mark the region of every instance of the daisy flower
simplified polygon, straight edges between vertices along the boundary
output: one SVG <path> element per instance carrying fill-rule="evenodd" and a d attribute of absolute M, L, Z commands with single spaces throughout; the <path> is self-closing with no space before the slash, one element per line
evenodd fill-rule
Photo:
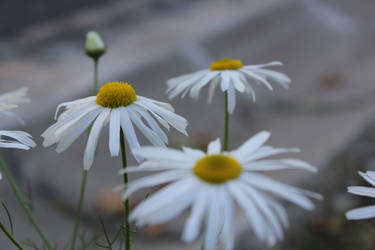
<path fill-rule="evenodd" d="M 127 83 L 121 82 L 110 82 L 103 85 L 96 96 L 92 96 L 70 102 L 66 102 L 58 105 L 55 116 L 55 120 L 59 112 L 60 108 L 65 107 L 65 111 L 59 115 L 57 121 L 42 134 L 44 138 L 43 145 L 46 147 L 51 145 L 57 143 L 56 151 L 59 153 L 65 150 L 87 129 L 91 127 L 87 142 L 83 160 L 84 169 L 90 169 L 93 162 L 99 136 L 103 128 L 109 123 L 109 148 L 111 156 L 118 156 L 120 147 L 120 131 L 122 130 L 131 150 L 140 147 L 133 124 L 137 127 L 142 134 L 153 144 L 159 146 L 164 146 L 168 142 L 168 138 L 156 121 L 168 130 L 172 126 L 182 133 L 187 135 L 186 131 L 187 121 L 182 117 L 174 113 L 174 109 L 170 104 L 157 101 L 137 95 L 132 86 Z"/>
<path fill-rule="evenodd" d="M 18 131 L 0 130 L 0 148 L 14 148 L 28 150 L 31 148 L 36 146 L 35 142 L 31 138 L 33 137 L 27 133 L 22 131 Z M 18 104 L 30 102 L 30 99 L 26 96 L 28 89 L 26 88 L 22 88 L 15 91 L 10 92 L 0 95 L 0 115 L 3 114 L 9 116 L 13 116 L 13 113 L 8 110 L 18 107 Z M 1 173 L 0 178 L 1 180 Z"/>
<path fill-rule="evenodd" d="M 179 215 L 186 209 L 191 206 L 191 212 L 184 226 L 182 238 L 185 242 L 191 242 L 198 237 L 201 225 L 204 220 L 205 230 L 203 248 L 207 250 L 215 249 L 220 235 L 226 250 L 234 249 L 234 224 L 235 206 L 238 205 L 243 211 L 252 230 L 259 239 L 265 241 L 270 245 L 283 238 L 283 227 L 288 227 L 288 216 L 282 205 L 272 197 L 279 196 L 307 210 L 312 210 L 314 205 L 308 197 L 321 198 L 318 194 L 276 181 L 258 172 L 291 168 L 297 168 L 315 172 L 315 168 L 307 163 L 296 159 L 263 159 L 269 156 L 289 152 L 298 152 L 298 149 L 275 148 L 262 145 L 268 140 L 270 133 L 263 131 L 252 137 L 236 150 L 224 153 L 221 149 L 221 144 L 219 139 L 209 143 L 207 153 L 199 150 L 185 147 L 181 150 L 148 146 L 136 149 L 133 153 L 146 159 L 139 167 L 130 167 L 120 172 L 125 173 L 145 171 L 159 171 L 153 175 L 136 180 L 127 186 L 123 198 L 126 199 L 136 191 L 142 188 L 157 186 L 162 184 L 166 185 L 137 206 L 130 215 L 130 219 L 137 221 L 139 225 L 164 223 Z"/>
<path fill-rule="evenodd" d="M 375 217 L 375 207 L 373 204 L 372 206 L 368 206 L 355 209 L 348 211 L 346 214 L 347 219 L 352 220 L 357 220 L 373 218 Z M 353 194 L 375 198 L 375 188 L 373 187 L 355 186 L 352 186 L 348 187 L 348 192 Z M 375 186 L 375 171 L 367 171 L 366 173 L 360 172 L 359 173 L 365 180 L 373 186 Z"/>
<path fill-rule="evenodd" d="M 286 89 L 288 88 L 291 81 L 289 77 L 282 73 L 270 70 L 265 68 L 271 66 L 281 66 L 282 62 L 273 62 L 257 65 L 243 65 L 241 61 L 228 58 L 225 58 L 211 63 L 210 69 L 203 70 L 171 79 L 167 81 L 169 97 L 171 100 L 182 93 L 182 98 L 189 92 L 190 97 L 197 99 L 200 91 L 204 86 L 209 85 L 208 103 L 210 103 L 213 97 L 216 88 L 220 83 L 220 87 L 223 92 L 227 91 L 228 95 L 228 109 L 229 113 L 233 112 L 235 107 L 236 101 L 235 91 L 243 92 L 252 95 L 253 101 L 256 102 L 256 96 L 252 84 L 262 84 L 272 91 L 274 89 L 269 82 L 269 80 L 273 81 Z"/>
<path fill-rule="evenodd" d="M 15 148 L 28 150 L 29 149 L 36 146 L 36 145 L 29 134 L 25 132 L 21 131 L 16 131 L 0 130 L 0 148 Z M 0 117 L 3 113 L 3 115 L 11 116 L 14 114 L 8 110 L 18 107 L 18 104 L 25 103 L 29 103 L 30 100 L 27 95 L 28 88 L 24 87 L 17 90 L 0 95 Z"/>

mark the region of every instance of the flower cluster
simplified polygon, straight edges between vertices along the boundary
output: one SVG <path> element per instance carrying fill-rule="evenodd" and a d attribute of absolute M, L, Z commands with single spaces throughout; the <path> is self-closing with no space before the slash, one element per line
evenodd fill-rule
<path fill-rule="evenodd" d="M 166 223 L 185 212 L 189 214 L 182 229 L 182 241 L 189 243 L 202 237 L 202 249 L 215 250 L 220 242 L 225 250 L 233 250 L 235 245 L 236 219 L 244 217 L 256 237 L 271 247 L 284 237 L 284 229 L 289 226 L 288 214 L 280 199 L 307 210 L 315 209 L 314 200 L 322 200 L 322 196 L 314 192 L 280 182 L 267 175 L 269 171 L 296 169 L 317 172 L 317 168 L 302 160 L 288 157 L 284 159 L 283 154 L 299 153 L 299 148 L 272 147 L 266 144 L 271 133 L 264 130 L 248 138 L 243 138 L 245 142 L 237 148 L 229 148 L 229 126 L 230 116 L 235 110 L 237 92 L 248 94 L 256 101 L 256 87 L 260 85 L 272 91 L 275 84 L 287 89 L 292 81 L 283 73 L 268 68 L 283 65 L 278 61 L 254 65 L 245 65 L 240 60 L 225 58 L 212 62 L 209 68 L 168 80 L 166 93 L 170 99 L 189 94 L 190 97 L 197 99 L 201 90 L 208 85 L 208 102 L 212 101 L 218 86 L 225 97 L 224 141 L 219 138 L 210 142 L 206 151 L 183 146 L 181 150 L 167 147 L 168 141 L 167 133 L 171 127 L 187 137 L 188 120 L 177 114 L 170 104 L 139 95 L 130 83 L 119 81 L 107 82 L 98 87 L 98 62 L 107 49 L 101 37 L 95 32 L 88 32 L 86 39 L 85 52 L 94 62 L 94 74 L 93 95 L 62 103 L 57 106 L 53 124 L 42 133 L 44 148 L 56 144 L 56 151 L 60 153 L 66 150 L 83 134 L 88 134 L 84 150 L 81 189 L 77 213 L 69 249 L 75 250 L 83 204 L 87 175 L 94 162 L 95 155 L 102 131 L 108 125 L 109 132 L 108 141 L 109 152 L 112 157 L 119 156 L 121 151 L 122 164 L 119 172 L 123 175 L 122 196 L 124 204 L 124 218 L 116 237 L 125 237 L 125 250 L 131 250 L 132 221 L 140 226 Z M 23 131 L 0 130 L 0 148 L 15 148 L 28 150 L 36 146 L 30 134 Z M 0 167 L 44 245 L 43 249 L 54 249 L 41 229 L 1 157 Z M 0 95 L 0 118 L 7 116 L 21 120 L 12 112 L 19 104 L 28 103 L 27 88 L 22 88 L 18 90 Z M 375 205 L 351 210 L 345 216 L 350 220 L 366 219 L 375 217 Z M 129 198 L 137 192 L 147 188 L 157 190 L 130 210 Z M 348 192 L 362 196 L 375 197 L 375 187 L 350 186 Z M 358 172 L 370 185 L 375 186 L 375 171 Z M 18 249 L 24 249 L 11 233 L 0 223 L 0 228 Z M 137 162 L 137 166 L 127 166 L 127 149 Z M 143 176 L 128 183 L 128 175 L 141 172 Z M 149 145 L 141 145 L 139 134 L 143 135 Z M 104 234 L 108 241 L 108 236 L 102 223 Z"/>

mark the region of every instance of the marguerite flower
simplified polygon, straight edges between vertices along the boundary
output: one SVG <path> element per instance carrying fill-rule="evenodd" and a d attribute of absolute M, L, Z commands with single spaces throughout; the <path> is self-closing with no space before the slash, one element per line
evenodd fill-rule
<path fill-rule="evenodd" d="M 0 130 L 0 148 L 14 148 L 28 150 L 31 148 L 36 146 L 35 142 L 31 138 L 33 137 L 27 133 L 22 131 L 18 131 Z M 8 110 L 18 107 L 18 104 L 30 102 L 30 99 L 26 96 L 28 89 L 26 88 L 22 88 L 15 91 L 10 92 L 0 95 L 0 115 L 3 114 L 11 117 L 14 114 Z M 1 173 L 0 178 L 1 180 Z"/>
<path fill-rule="evenodd" d="M 139 167 L 130 167 L 122 172 L 158 171 L 153 175 L 136 180 L 128 185 L 124 194 L 124 200 L 139 189 L 163 184 L 167 185 L 149 197 L 135 208 L 130 215 L 130 220 L 136 220 L 140 225 L 164 223 L 175 217 L 191 206 L 191 213 L 184 226 L 182 237 L 184 241 L 190 242 L 198 237 L 203 220 L 205 225 L 204 243 L 203 248 L 207 250 L 214 250 L 220 235 L 227 250 L 233 249 L 234 243 L 234 226 L 235 204 L 243 210 L 252 229 L 258 238 L 272 245 L 279 239 L 283 239 L 283 227 L 288 227 L 288 219 L 285 208 L 270 195 L 276 195 L 308 210 L 312 210 L 314 205 L 307 196 L 321 199 L 320 195 L 276 181 L 258 172 L 291 168 L 298 168 L 315 172 L 317 170 L 307 163 L 296 159 L 286 159 L 268 160 L 263 158 L 273 155 L 289 152 L 298 152 L 298 149 L 274 148 L 262 145 L 269 139 L 270 133 L 263 131 L 248 140 L 236 150 L 224 153 L 221 149 L 221 144 L 219 138 L 208 145 L 207 154 L 199 150 L 183 147 L 182 151 L 166 148 L 148 146 L 137 149 L 132 153 L 146 159 Z"/>
<path fill-rule="evenodd" d="M 225 58 L 218 61 L 212 62 L 210 68 L 193 73 L 174 78 L 167 81 L 169 97 L 171 99 L 182 93 L 182 98 L 190 91 L 189 95 L 193 98 L 198 98 L 200 90 L 206 85 L 210 85 L 209 90 L 208 101 L 211 102 L 217 85 L 220 84 L 221 90 L 228 93 L 228 109 L 229 113 L 233 112 L 235 107 L 236 101 L 235 91 L 244 92 L 248 94 L 251 94 L 254 102 L 256 101 L 256 96 L 252 84 L 263 84 L 270 90 L 274 90 L 268 80 L 274 81 L 276 83 L 287 89 L 291 81 L 289 77 L 282 73 L 270 70 L 264 68 L 271 66 L 281 66 L 282 62 L 273 62 L 257 65 L 249 65 L 243 66 L 241 61 L 228 58 Z"/>
<path fill-rule="evenodd" d="M 357 220 L 373 218 L 375 217 L 375 205 L 371 205 L 373 206 L 368 206 L 355 209 L 348 211 L 346 214 L 347 219 L 352 220 Z M 352 186 L 348 187 L 348 192 L 351 193 L 362 196 L 365 196 L 375 198 L 375 188 L 373 187 L 355 186 Z M 375 186 L 375 171 L 367 171 L 366 173 L 360 172 L 359 173 L 365 180 L 373 186 Z"/>
<path fill-rule="evenodd" d="M 35 142 L 32 140 L 32 136 L 29 134 L 25 132 L 21 131 L 16 131 L 0 130 L 0 148 L 15 148 L 27 150 L 36 146 Z"/>
<path fill-rule="evenodd" d="M 47 129 L 42 135 L 44 138 L 43 144 L 45 147 L 57 143 L 56 151 L 60 153 L 65 150 L 87 129 L 91 126 L 91 130 L 88 138 L 83 160 L 84 169 L 89 169 L 92 165 L 100 133 L 104 126 L 109 122 L 109 147 L 111 156 L 118 156 L 120 147 L 120 130 L 122 130 L 131 150 L 140 147 L 134 128 L 133 124 L 137 127 L 144 136 L 154 145 L 163 146 L 168 142 L 167 136 L 159 126 L 156 120 L 168 130 L 170 125 L 187 136 L 186 129 L 187 121 L 182 117 L 174 113 L 174 109 L 170 104 L 156 101 L 148 98 L 137 95 L 134 89 L 128 83 L 120 82 L 110 82 L 103 85 L 96 96 L 92 96 L 70 102 L 66 102 L 59 105 L 56 110 L 55 119 L 61 107 L 67 108 L 58 118 L 56 123 Z"/>

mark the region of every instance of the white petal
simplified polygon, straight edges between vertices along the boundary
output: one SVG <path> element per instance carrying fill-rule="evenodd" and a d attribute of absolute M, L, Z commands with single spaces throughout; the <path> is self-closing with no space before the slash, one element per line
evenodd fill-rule
<path fill-rule="evenodd" d="M 375 179 L 371 177 L 375 177 L 374 176 L 370 177 L 368 174 L 369 170 L 366 174 L 361 172 L 358 173 L 369 183 L 374 186 L 375 186 Z"/>
<path fill-rule="evenodd" d="M 56 151 L 59 153 L 63 152 L 86 130 L 87 130 L 90 125 L 99 114 L 101 111 L 101 109 L 96 109 L 98 110 L 93 111 L 83 118 L 76 124 L 71 128 L 65 132 L 57 146 Z"/>
<path fill-rule="evenodd" d="M 264 146 L 260 148 L 257 151 L 246 156 L 246 161 L 248 162 L 257 160 L 263 158 L 283 153 L 299 153 L 301 149 L 297 148 L 275 148 Z"/>
<path fill-rule="evenodd" d="M 258 210 L 254 205 L 246 196 L 240 188 L 232 183 L 231 182 L 228 186 L 229 190 L 231 194 L 243 210 L 244 211 L 249 222 L 254 232 L 259 239 L 264 240 L 266 239 L 266 226 L 261 215 Z"/>
<path fill-rule="evenodd" d="M 216 76 L 211 82 L 209 87 L 208 96 L 208 103 L 211 103 L 216 89 L 219 83 L 221 78 L 219 77 L 221 76 Z"/>
<path fill-rule="evenodd" d="M 284 238 L 283 237 L 283 231 L 281 225 L 278 220 L 274 213 L 273 213 L 264 199 L 257 191 L 249 186 L 245 185 L 241 188 L 245 191 L 257 206 L 262 213 L 264 214 L 267 219 L 273 230 L 273 233 L 280 239 Z"/>
<path fill-rule="evenodd" d="M 221 74 L 222 81 L 221 82 L 221 89 L 223 92 L 227 90 L 230 84 L 231 79 L 230 76 L 230 71 L 222 71 Z"/>
<path fill-rule="evenodd" d="M 270 192 L 279 196 L 307 210 L 311 210 L 315 208 L 314 204 L 306 197 L 302 194 L 305 194 L 297 188 L 278 182 L 267 177 L 259 174 L 251 173 L 253 174 L 245 173 L 241 175 L 241 178 L 251 185 L 260 189 Z"/>
<path fill-rule="evenodd" d="M 140 148 L 133 150 L 133 154 L 147 159 L 158 160 L 168 160 L 177 162 L 180 161 L 185 161 L 190 162 L 193 160 L 181 151 L 169 148 L 165 148 L 148 146 L 144 146 Z"/>
<path fill-rule="evenodd" d="M 112 108 L 110 117 L 109 134 L 109 146 L 111 157 L 118 156 L 120 148 L 120 111 L 117 109 L 113 109 Z"/>
<path fill-rule="evenodd" d="M 130 215 L 130 220 L 138 220 L 151 214 L 163 207 L 167 204 L 171 205 L 176 198 L 183 196 L 192 191 L 196 183 L 190 179 L 185 179 L 172 183 L 153 194 L 135 208 Z M 147 221 L 143 221 L 143 223 L 147 223 Z"/>
<path fill-rule="evenodd" d="M 200 91 L 202 87 L 203 87 L 207 84 L 214 78 L 219 74 L 218 72 L 214 71 L 210 72 L 209 72 L 193 86 L 190 91 L 190 97 L 194 98 L 198 98 L 199 94 Z"/>
<path fill-rule="evenodd" d="M 110 114 L 110 110 L 108 109 L 104 109 L 99 115 L 93 124 L 87 142 L 83 160 L 84 162 L 84 169 L 88 170 L 89 169 L 91 168 L 94 158 L 95 153 L 99 138 L 101 130 L 105 125 L 107 121 L 108 123 L 108 118 Z"/>
<path fill-rule="evenodd" d="M 168 139 L 166 135 L 163 131 L 159 126 L 155 120 L 147 111 L 143 109 L 138 106 L 135 105 L 129 108 L 133 109 L 137 112 L 138 112 L 140 116 L 144 118 L 147 123 L 151 128 L 166 144 L 168 143 Z"/>
<path fill-rule="evenodd" d="M 236 103 L 235 89 L 234 88 L 232 84 L 230 84 L 227 90 L 228 94 L 228 111 L 231 115 L 233 113 Z"/>
<path fill-rule="evenodd" d="M 263 131 L 258 133 L 249 139 L 237 149 L 229 153 L 234 157 L 236 158 L 241 162 L 243 162 L 247 160 L 246 155 L 248 155 L 260 148 L 268 139 L 270 137 L 270 133 L 266 131 Z"/>
<path fill-rule="evenodd" d="M 65 102 L 58 105 L 55 112 L 54 118 L 56 121 L 60 108 L 65 107 L 74 106 L 72 105 L 86 104 L 95 100 L 96 98 L 97 97 L 92 96 L 81 99 L 75 100 L 76 101 Z"/>
<path fill-rule="evenodd" d="M 184 195 L 177 196 L 173 201 L 173 205 L 168 202 L 165 203 L 163 207 L 160 207 L 157 211 L 150 213 L 147 215 L 139 219 L 139 222 L 141 225 L 144 224 L 154 225 L 161 224 L 165 223 L 182 213 L 187 207 L 191 205 L 194 200 L 196 196 L 196 193 L 192 192 L 185 192 Z"/>
<path fill-rule="evenodd" d="M 222 196 L 222 199 L 224 211 L 223 217 L 224 215 L 224 221 L 222 233 L 224 245 L 225 246 L 224 250 L 232 250 L 234 247 L 234 236 L 235 232 L 233 220 L 234 214 L 234 203 L 232 199 L 228 193 L 224 192 Z"/>
<path fill-rule="evenodd" d="M 173 99 L 174 98 L 181 93 L 187 88 L 191 87 L 193 85 L 203 77 L 210 71 L 206 70 L 205 71 L 201 71 L 191 76 L 191 78 L 185 80 L 175 85 L 167 90 L 169 93 L 169 99 Z"/>
<path fill-rule="evenodd" d="M 375 198 L 375 188 L 369 187 L 355 186 L 352 186 L 348 187 L 348 192 L 351 193 L 362 196 L 365 196 Z"/>
<path fill-rule="evenodd" d="M 289 222 L 288 215 L 284 207 L 279 203 L 270 197 L 264 196 L 264 198 L 272 209 L 276 212 L 280 220 L 285 228 L 289 227 Z"/>
<path fill-rule="evenodd" d="M 346 213 L 346 216 L 348 220 L 358 220 L 374 218 L 375 216 L 375 206 L 373 205 L 371 206 L 370 206 L 354 209 Z"/>
<path fill-rule="evenodd" d="M 74 114 L 72 114 L 68 121 L 64 121 L 63 125 L 56 129 L 55 133 L 56 137 L 58 137 L 66 131 L 64 130 L 66 130 L 73 126 L 89 113 L 93 112 L 98 109 L 102 109 L 102 108 L 96 105 L 91 105 L 93 106 L 90 106 L 81 111 L 82 110 L 80 110 Z"/>
<path fill-rule="evenodd" d="M 23 144 L 11 141 L 1 140 L 0 141 L 0 148 L 14 148 L 28 150 L 31 148 Z"/>
<path fill-rule="evenodd" d="M 245 90 L 245 86 L 243 82 L 242 82 L 240 78 L 239 73 L 234 73 L 231 75 L 233 86 L 234 84 L 235 89 L 239 91 L 240 92 L 244 92 Z"/>
<path fill-rule="evenodd" d="M 186 175 L 186 173 L 178 170 L 171 170 L 173 171 L 168 171 L 157 174 L 147 177 L 141 178 L 132 182 L 129 183 L 123 196 L 124 201 L 126 199 L 135 192 L 143 188 L 155 186 L 173 181 L 175 181 L 181 178 Z"/>
<path fill-rule="evenodd" d="M 154 103 L 155 104 L 172 112 L 174 112 L 174 109 L 172 105 L 168 103 L 164 102 L 162 102 L 152 99 L 142 96 L 137 95 L 137 99 L 139 99 Z"/>
<path fill-rule="evenodd" d="M 1 130 L 0 132 L 0 136 L 6 136 L 14 139 L 28 147 L 35 147 L 36 145 L 36 143 L 30 138 L 33 137 L 29 134 L 23 131 L 11 131 Z"/>
<path fill-rule="evenodd" d="M 162 108 L 150 102 L 142 102 L 143 106 L 145 106 L 150 110 L 155 113 L 159 115 L 176 129 L 185 135 L 187 135 L 186 128 L 186 127 L 188 123 L 186 119 L 168 110 Z"/>
<path fill-rule="evenodd" d="M 217 138 L 217 139 L 213 141 L 208 144 L 207 154 L 220 154 L 221 152 L 221 143 L 220 138 Z"/>
<path fill-rule="evenodd" d="M 199 159 L 200 158 L 205 156 L 205 153 L 204 152 L 200 150 L 194 149 L 187 147 L 182 147 L 184 153 L 185 153 L 190 157 L 195 160 Z"/>
<path fill-rule="evenodd" d="M 245 68 L 260 68 L 274 66 L 282 66 L 283 64 L 282 62 L 278 61 L 272 61 L 272 62 L 261 64 L 251 65 L 247 65 L 243 67 Z"/>
<path fill-rule="evenodd" d="M 307 170 L 313 172 L 317 172 L 317 169 L 306 162 L 296 159 L 282 159 L 278 160 L 270 160 L 258 161 L 247 163 L 242 165 L 243 169 L 247 171 L 263 171 L 280 170 L 293 168 L 298 169 L 302 169 Z"/>
<path fill-rule="evenodd" d="M 241 72 L 247 77 L 256 81 L 263 83 L 269 90 L 273 90 L 272 86 L 271 85 L 267 80 L 256 74 L 257 73 L 250 70 L 248 70 L 242 69 Z"/>
<path fill-rule="evenodd" d="M 210 250 L 214 250 L 217 244 L 220 232 L 222 229 L 223 217 L 220 213 L 220 208 L 219 206 L 217 197 L 221 195 L 217 188 L 214 188 L 210 197 L 209 198 L 210 200 L 208 204 L 208 210 L 206 222 L 204 242 L 204 249 Z"/>
<path fill-rule="evenodd" d="M 140 147 L 140 145 L 134 130 L 134 128 L 128 114 L 127 108 L 125 107 L 119 108 L 120 110 L 120 119 L 122 130 L 129 145 L 131 151 Z M 141 158 L 135 156 L 135 157 L 137 161 L 141 160 Z"/>
<path fill-rule="evenodd" d="M 150 142 L 156 146 L 159 146 L 164 147 L 165 145 L 163 141 L 154 131 L 147 127 L 139 117 L 139 115 L 133 111 L 128 110 L 128 115 L 129 113 L 130 118 L 135 125 L 141 132 Z"/>
<path fill-rule="evenodd" d="M 198 196 L 193 204 L 192 210 L 190 215 L 185 223 L 183 231 L 182 236 L 183 241 L 190 243 L 196 239 L 200 231 L 200 227 L 202 223 L 203 217 L 207 208 L 207 203 L 209 199 L 209 192 L 207 192 L 207 188 L 203 186 L 197 195 L 199 195 Z"/>

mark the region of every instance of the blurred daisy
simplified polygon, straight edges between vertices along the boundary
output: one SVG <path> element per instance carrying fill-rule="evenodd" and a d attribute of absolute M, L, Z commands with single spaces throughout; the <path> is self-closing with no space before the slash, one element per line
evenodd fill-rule
<path fill-rule="evenodd" d="M 36 146 L 35 142 L 31 139 L 31 135 L 25 132 L 21 131 L 16 131 L 0 130 L 0 148 L 14 148 L 28 150 L 31 148 Z M 8 110 L 18 107 L 18 104 L 31 102 L 27 95 L 28 88 L 22 88 L 15 91 L 10 92 L 0 95 L 0 116 L 2 115 L 13 116 L 13 113 Z M 0 176 L 1 179 L 1 173 Z"/>
<path fill-rule="evenodd" d="M 253 101 L 256 102 L 256 96 L 252 84 L 263 84 L 270 90 L 274 90 L 268 80 L 273 81 L 286 89 L 288 88 L 291 81 L 289 77 L 282 73 L 266 69 L 264 67 L 277 66 L 281 66 L 282 62 L 273 62 L 257 65 L 243 65 L 241 61 L 228 58 L 225 58 L 218 61 L 212 62 L 210 68 L 193 73 L 174 78 L 167 81 L 169 97 L 170 99 L 174 98 L 180 94 L 184 97 L 189 92 L 190 97 L 194 98 L 198 98 L 200 90 L 206 85 L 210 85 L 209 90 L 208 101 L 211 102 L 216 88 L 220 83 L 220 87 L 223 92 L 227 91 L 228 95 L 228 109 L 229 113 L 233 113 L 236 102 L 235 91 L 243 92 L 252 95 Z"/>
<path fill-rule="evenodd" d="M 373 218 L 375 217 L 375 205 L 372 205 L 351 210 L 348 212 L 346 214 L 347 219 L 352 220 L 357 220 Z M 355 186 L 352 186 L 348 187 L 348 192 L 353 194 L 375 198 L 375 188 L 373 187 Z M 373 186 L 375 186 L 375 171 L 367 171 L 366 173 L 360 172 L 359 173 L 365 180 Z"/>
<path fill-rule="evenodd" d="M 120 130 L 122 130 L 131 150 L 140 147 L 133 125 L 134 124 L 145 137 L 153 144 L 159 146 L 164 146 L 168 141 L 167 136 L 159 126 L 156 120 L 168 130 L 170 125 L 182 133 L 187 135 L 186 131 L 187 121 L 182 117 L 174 113 L 173 107 L 167 103 L 160 102 L 137 95 L 132 86 L 127 83 L 121 82 L 110 82 L 103 85 L 96 96 L 92 96 L 70 102 L 66 102 L 59 105 L 56 111 L 55 120 L 61 107 L 67 108 L 58 118 L 56 123 L 47 129 L 42 135 L 44 138 L 43 144 L 45 147 L 57 143 L 56 151 L 59 153 L 65 150 L 87 129 L 91 126 L 91 128 L 87 142 L 83 160 L 84 168 L 89 169 L 92 165 L 100 133 L 104 126 L 109 122 L 109 147 L 111 156 L 118 156 L 120 147 Z"/>
<path fill-rule="evenodd" d="M 167 222 L 181 213 L 190 206 L 192 207 L 191 213 L 184 226 L 182 237 L 185 242 L 191 242 L 198 237 L 201 225 L 205 222 L 205 233 L 203 249 L 208 250 L 214 250 L 220 235 L 226 250 L 234 249 L 234 217 L 236 203 L 243 210 L 252 229 L 258 238 L 272 245 L 279 239 L 283 239 L 283 227 L 288 227 L 288 218 L 285 210 L 280 203 L 275 200 L 272 195 L 279 196 L 307 210 L 312 210 L 314 205 L 307 196 L 320 199 L 320 195 L 276 181 L 258 172 L 291 168 L 297 168 L 315 172 L 315 168 L 307 163 L 296 159 L 286 159 L 268 160 L 263 158 L 273 155 L 289 152 L 298 152 L 298 149 L 274 148 L 262 145 L 269 139 L 270 133 L 263 131 L 248 140 L 237 149 L 229 152 L 222 152 L 219 139 L 209 143 L 207 153 L 199 150 L 183 147 L 182 151 L 166 148 L 148 146 L 137 149 L 133 153 L 146 159 L 139 167 L 131 167 L 120 172 L 125 173 L 145 171 L 159 171 L 153 175 L 136 180 L 128 185 L 123 197 L 125 199 L 139 189 L 164 184 L 168 185 L 149 197 L 135 208 L 129 218 L 135 220 L 141 225 L 148 224 L 153 225 Z"/>
<path fill-rule="evenodd" d="M 18 107 L 18 104 L 27 103 L 31 102 L 30 101 L 30 100 L 27 96 L 28 88 L 24 87 L 14 91 L 10 92 L 0 95 L 0 115 L 13 116 L 13 114 L 10 110 Z"/>
<path fill-rule="evenodd" d="M 21 131 L 16 131 L 0 130 L 0 148 L 15 148 L 27 150 L 36 146 L 35 142 L 32 140 L 32 136 L 29 134 L 25 132 Z"/>

